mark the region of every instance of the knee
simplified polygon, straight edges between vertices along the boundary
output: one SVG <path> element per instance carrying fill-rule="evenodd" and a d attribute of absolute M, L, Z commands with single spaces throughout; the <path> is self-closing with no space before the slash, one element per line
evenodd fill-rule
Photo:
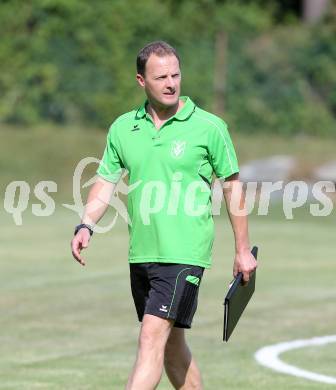
<path fill-rule="evenodd" d="M 155 335 L 148 329 L 143 329 L 140 335 L 139 340 L 139 348 L 142 349 L 151 350 L 157 348 L 159 344 L 156 339 Z"/>
<path fill-rule="evenodd" d="M 141 331 L 139 339 L 139 349 L 142 351 L 157 353 L 162 354 L 164 353 L 165 344 L 166 340 L 165 336 L 159 331 L 158 330 L 151 327 L 144 326 Z"/>

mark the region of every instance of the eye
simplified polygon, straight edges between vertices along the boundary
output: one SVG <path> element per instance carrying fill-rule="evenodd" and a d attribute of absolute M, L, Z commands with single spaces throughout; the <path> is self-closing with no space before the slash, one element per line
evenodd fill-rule
<path fill-rule="evenodd" d="M 172 76 L 175 78 L 176 78 L 180 76 L 180 75 L 181 74 L 177 73 Z"/>

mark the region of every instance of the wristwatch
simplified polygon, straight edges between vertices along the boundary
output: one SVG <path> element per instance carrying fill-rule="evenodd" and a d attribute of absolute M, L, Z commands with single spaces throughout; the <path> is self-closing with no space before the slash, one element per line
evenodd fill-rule
<path fill-rule="evenodd" d="M 85 228 L 89 230 L 90 236 L 92 236 L 93 232 L 93 230 L 91 226 L 86 224 L 80 224 L 75 227 L 74 235 L 76 235 L 80 229 Z"/>

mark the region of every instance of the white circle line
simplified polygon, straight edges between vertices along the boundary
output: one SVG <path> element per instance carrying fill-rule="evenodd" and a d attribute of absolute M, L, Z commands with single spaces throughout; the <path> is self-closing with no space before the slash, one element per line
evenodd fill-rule
<path fill-rule="evenodd" d="M 301 369 L 292 365 L 283 362 L 279 357 L 281 353 L 295 349 L 311 346 L 319 346 L 336 342 L 336 335 L 328 335 L 330 336 L 316 337 L 310 339 L 296 340 L 285 342 L 263 347 L 257 351 L 254 356 L 258 363 L 264 366 L 279 372 L 314 381 L 331 384 L 336 384 L 336 377 L 328 376 L 315 373 L 311 371 Z"/>

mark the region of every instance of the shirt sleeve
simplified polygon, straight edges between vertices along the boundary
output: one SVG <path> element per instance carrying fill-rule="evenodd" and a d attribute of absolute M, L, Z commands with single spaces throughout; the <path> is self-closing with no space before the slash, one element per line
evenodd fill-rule
<path fill-rule="evenodd" d="M 114 183 L 118 182 L 122 174 L 124 166 L 118 152 L 118 145 L 116 135 L 116 125 L 112 124 L 108 132 L 106 146 L 103 155 L 96 173 L 100 176 L 106 180 Z"/>
<path fill-rule="evenodd" d="M 208 145 L 210 161 L 214 172 L 218 179 L 224 179 L 234 174 L 239 172 L 238 162 L 235 150 L 225 122 L 221 120 L 215 123 L 210 130 Z"/>

